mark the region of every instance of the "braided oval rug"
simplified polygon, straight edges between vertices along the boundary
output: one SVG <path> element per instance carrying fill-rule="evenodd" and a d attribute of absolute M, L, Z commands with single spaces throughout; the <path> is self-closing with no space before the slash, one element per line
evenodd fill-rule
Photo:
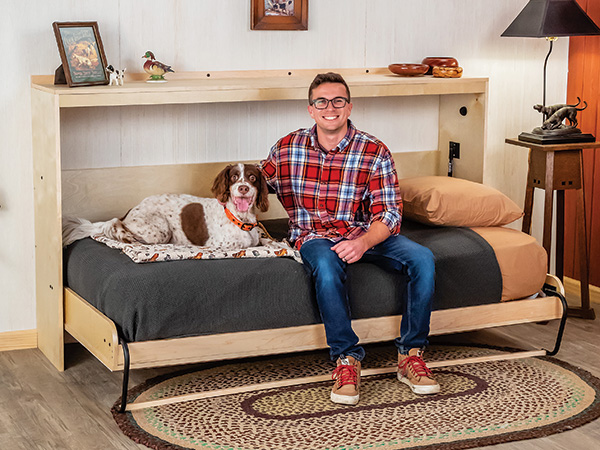
<path fill-rule="evenodd" d="M 539 357 L 526 359 L 459 365 L 434 370 L 442 392 L 432 396 L 416 396 L 391 373 L 362 378 L 361 399 L 357 406 L 336 405 L 329 401 L 331 382 L 324 382 L 228 395 L 220 397 L 155 406 L 119 414 L 117 401 L 113 408 L 113 416 L 124 433 L 136 442 L 153 449 L 280 450 L 442 449 L 447 450 L 462 449 L 545 436 L 580 426 L 600 416 L 600 380 L 587 372 L 553 358 Z M 308 376 L 330 374 L 333 367 L 324 351 L 283 357 L 273 357 L 220 365 L 156 377 L 130 390 L 128 396 L 130 402 L 152 401 L 162 398 Z M 467 358 L 498 354 L 500 349 L 456 346 L 434 346 L 427 350 L 426 361 L 437 361 Z M 395 347 L 386 345 L 370 347 L 362 369 L 395 365 Z"/>

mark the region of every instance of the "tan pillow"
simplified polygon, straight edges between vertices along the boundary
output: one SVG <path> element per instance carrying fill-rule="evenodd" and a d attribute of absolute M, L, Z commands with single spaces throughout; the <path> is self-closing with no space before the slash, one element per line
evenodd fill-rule
<path fill-rule="evenodd" d="M 523 211 L 509 198 L 494 188 L 478 183 L 456 178 L 441 176 L 427 176 L 410 178 L 399 180 L 400 191 L 404 204 L 404 216 L 408 218 L 422 223 L 434 225 L 471 227 L 500 226 L 508 224 L 522 217 Z"/>

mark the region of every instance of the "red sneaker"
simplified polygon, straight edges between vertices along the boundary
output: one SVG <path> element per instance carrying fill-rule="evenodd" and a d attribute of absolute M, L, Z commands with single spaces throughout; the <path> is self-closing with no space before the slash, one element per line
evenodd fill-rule
<path fill-rule="evenodd" d="M 331 394 L 331 401 L 335 403 L 354 405 L 358 403 L 359 399 L 359 387 L 360 381 L 361 361 L 356 361 L 353 357 L 349 357 L 337 359 L 337 366 L 332 375 L 332 378 L 335 382 Z"/>
<path fill-rule="evenodd" d="M 408 385 L 415 394 L 434 394 L 440 392 L 440 386 L 435 380 L 431 371 L 426 365 L 422 358 L 422 351 L 416 347 L 410 350 L 408 355 L 399 354 L 398 359 L 398 372 L 397 376 L 400 381 Z"/>

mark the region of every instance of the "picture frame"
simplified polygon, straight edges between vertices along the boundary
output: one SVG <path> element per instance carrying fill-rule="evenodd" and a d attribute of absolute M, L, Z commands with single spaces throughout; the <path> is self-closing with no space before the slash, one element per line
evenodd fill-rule
<path fill-rule="evenodd" d="M 99 31 L 97 22 L 54 22 L 53 27 L 62 63 L 62 67 L 68 87 L 98 85 L 105 85 L 109 83 L 109 78 L 106 70 L 107 62 Z"/>
<path fill-rule="evenodd" d="M 308 30 L 308 0 L 251 0 L 251 30 Z"/>

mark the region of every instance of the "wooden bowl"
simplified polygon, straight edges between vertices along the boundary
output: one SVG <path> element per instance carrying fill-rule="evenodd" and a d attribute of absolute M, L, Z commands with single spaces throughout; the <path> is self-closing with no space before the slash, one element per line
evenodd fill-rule
<path fill-rule="evenodd" d="M 391 72 L 397 75 L 404 76 L 421 76 L 425 74 L 429 70 L 429 66 L 425 64 L 396 63 L 397 64 L 391 64 L 387 67 Z"/>
<path fill-rule="evenodd" d="M 463 70 L 461 67 L 442 67 L 434 66 L 432 70 L 433 77 L 440 78 L 459 78 L 462 76 Z"/>
<path fill-rule="evenodd" d="M 430 67 L 426 74 L 432 74 L 433 67 L 437 66 L 438 67 L 458 67 L 458 61 L 453 57 L 427 57 L 423 59 L 422 64 L 426 64 Z"/>

